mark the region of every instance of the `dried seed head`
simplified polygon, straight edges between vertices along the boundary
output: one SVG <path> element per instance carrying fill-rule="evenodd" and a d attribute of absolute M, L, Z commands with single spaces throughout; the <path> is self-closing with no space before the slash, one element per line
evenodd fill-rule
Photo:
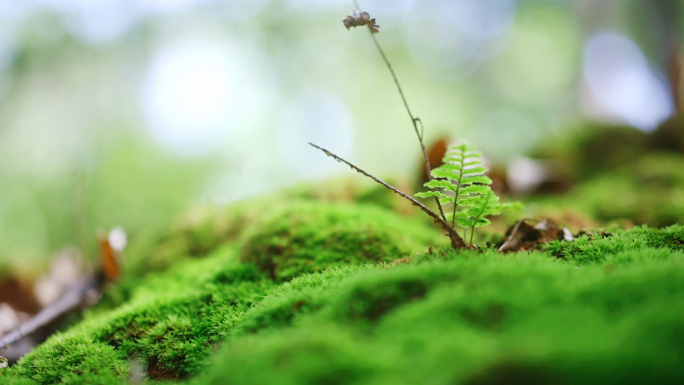
<path fill-rule="evenodd" d="M 374 18 L 371 18 L 368 12 L 363 12 L 357 9 L 348 15 L 343 21 L 346 28 L 368 25 L 370 30 L 374 33 L 379 32 L 379 25 L 376 24 Z"/>

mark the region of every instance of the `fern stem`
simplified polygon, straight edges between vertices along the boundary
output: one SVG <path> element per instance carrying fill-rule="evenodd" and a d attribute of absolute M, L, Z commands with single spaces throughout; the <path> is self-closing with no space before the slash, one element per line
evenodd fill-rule
<path fill-rule="evenodd" d="M 484 196 L 484 204 L 482 204 L 482 207 L 479 213 L 474 217 L 475 219 L 472 226 L 471 227 L 470 246 L 472 246 L 472 242 L 474 233 L 475 226 L 482 215 L 485 211 L 493 193 L 491 189 L 490 189 L 487 195 Z"/>
<path fill-rule="evenodd" d="M 449 226 L 449 223 L 427 207 L 412 197 L 401 191 L 395 187 L 383 181 L 333 153 L 312 143 L 309 143 L 311 146 L 320 150 L 337 161 L 344 163 L 349 166 L 355 171 L 360 173 L 368 177 L 404 198 L 410 201 L 414 205 L 419 207 L 423 211 L 434 219 L 447 234 L 451 241 L 452 248 L 457 249 L 467 248 L 465 242 L 452 227 Z"/>
<path fill-rule="evenodd" d="M 461 164 L 459 177 L 457 181 L 457 185 L 454 198 L 452 218 L 451 226 L 454 227 L 455 223 L 455 217 L 456 209 L 458 205 L 458 198 L 460 190 L 462 178 L 465 171 L 465 162 L 466 152 L 465 147 L 461 149 Z M 465 238 L 465 232 L 464 235 Z"/>

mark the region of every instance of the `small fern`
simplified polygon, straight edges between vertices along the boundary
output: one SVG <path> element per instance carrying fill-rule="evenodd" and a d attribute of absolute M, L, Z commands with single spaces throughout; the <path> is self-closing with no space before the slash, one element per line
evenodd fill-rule
<path fill-rule="evenodd" d="M 435 178 L 423 185 L 433 190 L 414 194 L 418 197 L 423 198 L 437 197 L 440 205 L 452 204 L 451 213 L 447 216 L 452 228 L 457 225 L 466 229 L 471 228 L 470 242 L 471 246 L 475 227 L 487 226 L 492 222 L 486 216 L 499 215 L 504 209 L 513 208 L 514 204 L 501 204 L 498 197 L 491 189 L 492 180 L 485 175 L 488 169 L 484 164 L 481 152 L 473 145 L 465 143 L 457 146 L 452 146 L 443 159 L 444 164 L 433 170 L 431 174 Z M 454 195 L 447 194 L 448 191 Z"/>
<path fill-rule="evenodd" d="M 489 170 L 483 165 L 482 156 L 475 146 L 465 144 L 453 147 L 445 155 L 444 164 L 436 169 L 432 170 L 423 139 L 423 125 L 422 120 L 413 115 L 396 74 L 375 36 L 379 30 L 374 18 L 362 11 L 356 1 L 354 1 L 356 9 L 343 21 L 346 28 L 364 26 L 369 27 L 371 37 L 393 79 L 419 142 L 430 181 L 424 184 L 432 190 L 416 194 L 417 197 L 435 199 L 440 212 L 435 212 L 416 199 L 330 151 L 314 144 L 308 143 L 313 147 L 323 152 L 328 156 L 347 165 L 356 171 L 382 185 L 418 207 L 433 219 L 450 239 L 452 249 L 464 249 L 468 247 L 464 239 L 458 233 L 454 227 L 456 225 L 472 229 L 470 242 L 471 246 L 474 227 L 487 226 L 490 222 L 486 217 L 490 215 L 498 215 L 507 206 L 498 202 L 499 198 L 494 194 L 489 186 L 493 182 L 484 174 Z M 442 206 L 452 204 L 451 213 L 445 214 Z"/>

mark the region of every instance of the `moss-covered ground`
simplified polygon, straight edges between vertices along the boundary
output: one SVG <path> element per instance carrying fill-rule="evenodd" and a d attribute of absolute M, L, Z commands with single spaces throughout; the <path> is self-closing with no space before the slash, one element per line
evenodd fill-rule
<path fill-rule="evenodd" d="M 86 312 L 84 320 L 40 345 L 17 364 L 0 372 L 0 384 L 111 384 L 173 382 L 196 384 L 462 384 L 540 383 L 567 384 L 684 383 L 684 226 L 678 225 L 658 229 L 645 226 L 580 237 L 577 241 L 548 243 L 539 251 L 503 255 L 492 249 L 456 252 L 446 248 L 447 239 L 428 223 L 396 214 L 387 206 L 353 203 L 328 203 L 302 197 L 279 206 L 242 206 L 193 222 L 191 226 L 131 251 L 133 261 L 121 283 L 108 288 L 100 304 Z"/>

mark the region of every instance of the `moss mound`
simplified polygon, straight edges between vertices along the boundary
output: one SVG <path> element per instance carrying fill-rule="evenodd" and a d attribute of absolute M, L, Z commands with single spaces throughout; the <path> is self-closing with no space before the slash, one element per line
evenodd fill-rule
<path fill-rule="evenodd" d="M 131 278 L 130 294 L 121 305 L 91 309 L 80 323 L 53 337 L 0 375 L 0 384 L 16 384 L 181 382 L 193 384 L 450 384 L 555 383 L 563 384 L 684 383 L 684 226 L 675 225 L 665 229 L 642 227 L 615 232 L 609 236 L 581 237 L 575 242 L 554 242 L 541 252 L 500 255 L 492 250 L 454 252 L 447 249 L 404 259 L 399 263 L 381 262 L 402 257 L 412 248 L 422 249 L 440 234 L 374 207 L 301 202 L 270 213 L 236 240 L 213 249 L 205 258 L 182 260 L 166 271 L 146 274 L 143 280 Z M 270 259 L 275 267 L 271 272 L 260 263 Z"/>
<path fill-rule="evenodd" d="M 444 237 L 434 230 L 408 221 L 395 214 L 374 206 L 360 205 L 305 202 L 301 201 L 283 206 L 256 224 L 245 240 L 241 255 L 243 261 L 256 264 L 263 273 L 278 282 L 286 281 L 302 274 L 322 271 L 331 267 L 359 263 L 374 263 L 388 261 L 406 256 L 412 251 L 433 244 L 444 244 Z"/>
<path fill-rule="evenodd" d="M 540 253 L 509 255 L 447 252 L 441 255 L 427 255 L 396 267 L 358 267 L 353 272 L 333 270 L 319 280 L 301 277 L 285 284 L 265 298 L 259 306 L 246 312 L 242 322 L 266 327 L 241 329 L 220 351 L 209 368 L 192 382 L 258 384 L 271 383 L 314 384 L 445 383 L 490 384 L 526 382 L 539 383 L 616 383 L 652 381 L 663 383 L 678 383 L 684 379 L 680 366 L 684 361 L 683 307 L 675 304 L 684 303 L 684 252 L 670 250 L 665 243 L 655 247 L 627 247 L 581 266 Z M 274 329 L 266 320 L 288 319 Z M 678 226 L 667 231 L 682 234 L 684 228 Z"/>
<path fill-rule="evenodd" d="M 627 219 L 639 224 L 647 224 L 658 227 L 684 222 L 684 158 L 680 154 L 649 154 L 633 162 L 625 164 L 615 171 L 608 173 L 582 183 L 571 190 L 568 197 L 569 203 L 583 209 L 591 214 L 597 219 L 604 221 L 609 221 L 621 218 Z"/>
<path fill-rule="evenodd" d="M 262 299 L 265 293 L 275 286 L 252 265 L 239 263 L 236 247 L 225 246 L 203 260 L 188 260 L 163 273 L 148 274 L 132 291 L 129 300 L 113 309 L 95 308 L 88 313 L 85 320 L 62 334 L 57 334 L 22 359 L 19 364 L 0 376 L 0 383 L 28 378 L 38 384 L 79 383 L 74 377 L 86 376 L 88 383 L 127 383 L 135 368 L 133 363 L 140 363 L 145 376 L 154 380 L 178 380 L 195 374 L 204 367 L 204 362 L 210 355 L 213 344 L 224 340 L 232 326 L 231 322 Z"/>
<path fill-rule="evenodd" d="M 108 345 L 83 336 L 57 337 L 41 346 L 41 354 L 33 354 L 26 357 L 18 368 L 16 374 L 32 381 L 26 383 L 51 384 L 63 383 L 82 384 L 94 383 L 103 384 L 120 384 L 126 381 L 130 364 L 123 353 Z"/>

